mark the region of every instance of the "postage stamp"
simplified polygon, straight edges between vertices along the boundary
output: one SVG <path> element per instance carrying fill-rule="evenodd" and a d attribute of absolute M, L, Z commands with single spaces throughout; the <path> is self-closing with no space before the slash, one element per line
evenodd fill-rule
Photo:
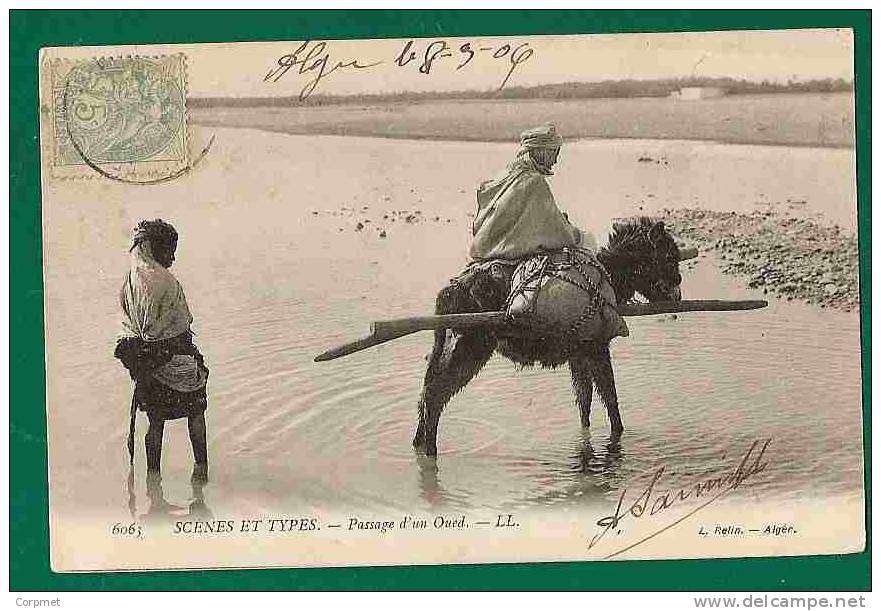
<path fill-rule="evenodd" d="M 51 162 L 53 176 L 70 178 L 103 176 L 125 180 L 156 180 L 185 168 L 189 160 L 186 114 L 186 61 L 183 53 L 152 56 L 102 57 L 82 59 L 52 59 L 48 61 L 48 109 L 51 114 L 51 134 L 47 134 L 52 151 Z"/>

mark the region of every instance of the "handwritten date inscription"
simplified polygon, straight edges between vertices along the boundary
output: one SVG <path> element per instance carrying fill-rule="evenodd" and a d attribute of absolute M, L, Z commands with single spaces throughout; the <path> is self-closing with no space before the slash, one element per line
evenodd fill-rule
<path fill-rule="evenodd" d="M 531 59 L 535 51 L 526 43 L 489 46 L 467 41 L 456 48 L 445 40 L 438 40 L 419 42 L 408 40 L 390 63 L 396 69 L 415 69 L 417 73 L 428 76 L 436 66 L 442 63 L 455 63 L 455 71 L 465 69 L 479 56 L 488 56 L 492 61 L 500 62 L 506 71 L 498 88 L 500 90 L 506 86 L 517 68 Z M 277 83 L 292 70 L 297 75 L 307 78 L 300 91 L 299 100 L 307 100 L 317 89 L 319 84 L 334 73 L 340 71 L 364 71 L 388 63 L 386 60 L 340 59 L 333 58 L 326 41 L 304 41 L 293 52 L 282 55 L 264 77 L 264 82 Z"/>

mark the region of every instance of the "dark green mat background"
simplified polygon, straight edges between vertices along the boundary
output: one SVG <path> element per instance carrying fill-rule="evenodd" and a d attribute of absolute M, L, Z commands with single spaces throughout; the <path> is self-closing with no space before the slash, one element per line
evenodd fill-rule
<path fill-rule="evenodd" d="M 862 311 L 864 431 L 867 499 L 870 495 L 871 436 L 870 335 L 871 170 L 871 11 L 293 11 L 53 11 L 11 11 L 10 16 L 10 589 L 15 590 L 317 590 L 321 589 L 484 590 L 869 590 L 871 542 L 865 553 L 841 556 L 683 561 L 601 562 L 495 565 L 119 573 L 55 574 L 49 569 L 42 267 L 38 121 L 37 59 L 40 47 L 55 46 L 360 38 L 434 37 L 476 35 L 553 34 L 839 27 L 855 29 L 855 68 L 860 262 Z"/>

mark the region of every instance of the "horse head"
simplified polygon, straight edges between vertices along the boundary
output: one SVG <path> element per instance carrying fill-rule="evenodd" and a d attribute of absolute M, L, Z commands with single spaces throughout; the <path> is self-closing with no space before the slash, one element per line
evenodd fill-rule
<path fill-rule="evenodd" d="M 600 251 L 597 256 L 609 272 L 618 302 L 622 303 L 630 300 L 636 292 L 650 301 L 681 301 L 679 262 L 697 256 L 697 249 L 680 246 L 668 231 L 663 222 L 645 217 L 614 222 L 607 246 Z"/>

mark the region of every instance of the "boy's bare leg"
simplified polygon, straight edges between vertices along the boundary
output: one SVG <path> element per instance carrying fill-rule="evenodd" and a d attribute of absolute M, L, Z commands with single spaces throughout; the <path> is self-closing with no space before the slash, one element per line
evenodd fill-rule
<path fill-rule="evenodd" d="M 207 440 L 205 417 L 203 412 L 196 416 L 192 416 L 188 418 L 188 429 L 195 463 L 193 471 L 193 479 L 207 480 L 208 474 Z"/>
<path fill-rule="evenodd" d="M 150 418 L 148 431 L 145 436 L 145 447 L 148 473 L 159 473 L 161 469 L 161 457 L 164 429 L 164 421 L 160 418 Z"/>

